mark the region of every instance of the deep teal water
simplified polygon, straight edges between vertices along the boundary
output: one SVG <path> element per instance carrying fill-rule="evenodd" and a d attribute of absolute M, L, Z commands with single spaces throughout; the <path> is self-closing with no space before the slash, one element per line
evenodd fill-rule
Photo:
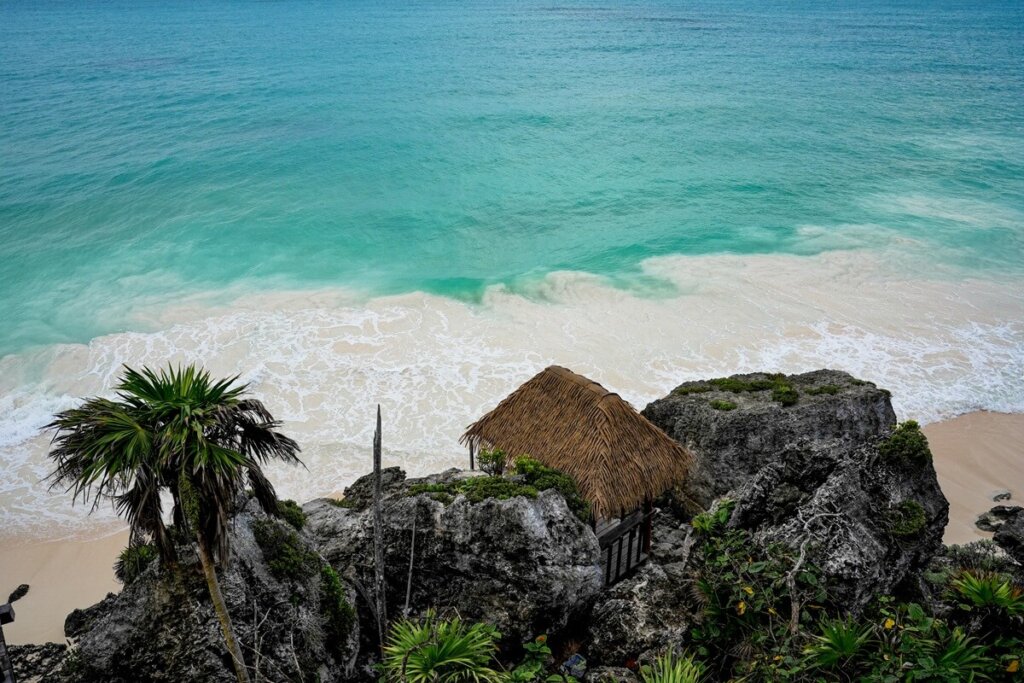
<path fill-rule="evenodd" d="M 190 292 L 339 285 L 373 294 L 419 290 L 473 299 L 491 282 L 518 286 L 558 268 L 600 273 L 632 286 L 640 261 L 661 254 L 796 253 L 905 244 L 932 252 L 935 263 L 978 277 L 1024 272 L 1024 3 L 1016 1 L 952 2 L 674 2 L 472 1 L 464 2 L 161 2 L 5 0 L 0 10 L 0 353 L 131 328 L 138 307 Z"/>

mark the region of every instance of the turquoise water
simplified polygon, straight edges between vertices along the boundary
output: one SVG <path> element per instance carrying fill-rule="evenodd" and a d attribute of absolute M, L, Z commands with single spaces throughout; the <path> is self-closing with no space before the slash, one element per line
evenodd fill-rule
<path fill-rule="evenodd" d="M 810 253 L 904 243 L 931 252 L 934 263 L 979 278 L 1024 272 L 1024 4 L 1018 2 L 537 2 L 128 2 L 6 0 L 0 12 L 0 354 L 140 327 L 138 309 L 192 292 L 341 286 L 373 295 L 421 290 L 473 301 L 494 282 L 520 288 L 556 269 L 599 273 L 626 287 L 641 287 L 638 264 L 654 255 Z"/>

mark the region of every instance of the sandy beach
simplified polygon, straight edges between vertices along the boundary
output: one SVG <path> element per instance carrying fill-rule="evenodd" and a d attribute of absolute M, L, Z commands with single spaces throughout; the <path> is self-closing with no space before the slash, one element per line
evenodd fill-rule
<path fill-rule="evenodd" d="M 1002 504 L 1024 505 L 1024 415 L 986 412 L 976 412 L 928 425 L 923 429 L 930 443 L 940 484 L 950 504 L 949 520 L 944 539 L 947 544 L 958 544 L 991 537 L 991 533 L 981 532 L 974 524 L 976 517 L 996 504 L 992 499 L 993 491 L 1010 490 L 1012 499 Z"/>
<path fill-rule="evenodd" d="M 120 587 L 113 577 L 112 566 L 117 554 L 127 541 L 127 533 L 123 532 L 94 541 L 58 541 L 42 543 L 0 539 L 0 591 L 10 591 L 23 582 L 31 585 L 30 594 L 15 605 L 17 617 L 15 623 L 5 628 L 6 640 L 12 644 L 64 641 L 63 626 L 65 616 L 74 609 L 91 605 Z M 976 412 L 924 427 L 931 445 L 941 486 L 950 502 L 950 521 L 945 537 L 946 543 L 963 543 L 992 536 L 974 528 L 975 517 L 992 506 L 992 491 L 1009 489 L 1012 494 L 1011 504 L 1019 504 L 1024 498 L 1024 415 Z"/>

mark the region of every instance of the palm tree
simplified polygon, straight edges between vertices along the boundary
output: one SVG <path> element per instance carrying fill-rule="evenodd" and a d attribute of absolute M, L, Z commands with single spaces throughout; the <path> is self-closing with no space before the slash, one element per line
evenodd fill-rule
<path fill-rule="evenodd" d="M 274 459 L 300 464 L 296 442 L 276 431 L 280 425 L 259 400 L 244 397 L 248 385 L 236 384 L 238 376 L 213 382 L 207 372 L 191 365 L 176 369 L 136 371 L 126 366 L 117 388 L 116 399 L 90 398 L 78 407 L 59 413 L 48 427 L 56 430 L 50 455 L 57 465 L 51 476 L 51 487 L 64 486 L 78 501 L 91 502 L 93 511 L 103 500 L 111 500 L 119 514 L 127 518 L 133 537 L 150 537 L 168 567 L 176 563 L 175 544 L 164 520 L 160 493 L 169 492 L 172 502 L 172 527 L 194 538 L 207 585 L 240 683 L 250 680 L 218 582 L 215 562 L 227 563 L 230 549 L 227 525 L 239 494 L 248 485 L 265 511 L 278 515 L 278 501 L 273 487 L 261 470 L 263 465 Z"/>

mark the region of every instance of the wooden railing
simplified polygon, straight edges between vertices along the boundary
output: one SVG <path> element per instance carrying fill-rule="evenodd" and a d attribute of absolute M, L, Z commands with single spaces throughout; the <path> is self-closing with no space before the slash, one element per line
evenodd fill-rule
<path fill-rule="evenodd" d="M 624 518 L 617 524 L 599 534 L 598 539 L 602 553 L 601 558 L 604 571 L 604 584 L 610 586 L 629 576 L 646 561 L 650 550 L 651 532 L 651 523 L 654 513 L 653 509 L 640 510 Z"/>

